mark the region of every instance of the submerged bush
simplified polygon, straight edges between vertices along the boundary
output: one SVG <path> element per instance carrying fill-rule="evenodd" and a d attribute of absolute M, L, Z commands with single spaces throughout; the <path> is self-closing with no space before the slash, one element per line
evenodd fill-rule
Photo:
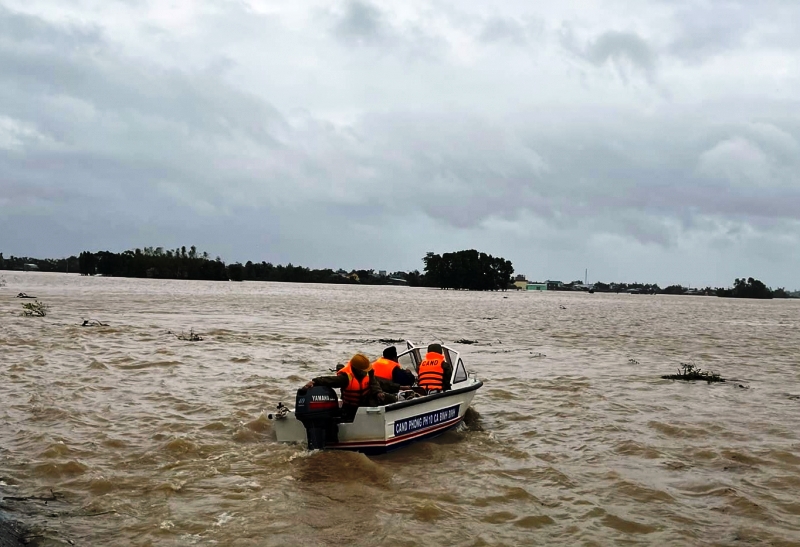
<path fill-rule="evenodd" d="M 183 332 L 179 333 L 175 333 L 171 331 L 166 332 L 175 336 L 178 340 L 194 342 L 203 340 L 203 337 L 196 333 L 195 334 L 192 328 L 188 334 Z"/>
<path fill-rule="evenodd" d="M 49 309 L 48 305 L 38 300 L 37 301 L 22 304 L 23 310 L 22 315 L 26 316 L 45 317 Z"/>
<path fill-rule="evenodd" d="M 711 372 L 703 371 L 692 363 L 681 363 L 681 368 L 676 375 L 663 375 L 661 379 L 682 380 L 703 380 L 709 383 L 714 382 L 725 382 L 725 380 L 718 374 Z"/>

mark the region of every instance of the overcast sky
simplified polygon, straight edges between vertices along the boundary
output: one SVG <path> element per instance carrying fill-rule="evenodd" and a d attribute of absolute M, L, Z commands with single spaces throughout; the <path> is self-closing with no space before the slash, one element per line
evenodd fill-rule
<path fill-rule="evenodd" d="M 530 279 L 579 279 L 588 267 L 589 279 L 729 286 L 735 277 L 756 276 L 772 287 L 800 288 L 800 4 L 797 0 L 562 0 L 558 2 L 445 0 L 395 2 L 247 0 L 0 0 L 0 253 L 54 258 L 89 250 L 192 245 L 230 262 L 251 260 L 334 268 L 421 269 L 423 255 L 471 248 L 507 258 Z"/>

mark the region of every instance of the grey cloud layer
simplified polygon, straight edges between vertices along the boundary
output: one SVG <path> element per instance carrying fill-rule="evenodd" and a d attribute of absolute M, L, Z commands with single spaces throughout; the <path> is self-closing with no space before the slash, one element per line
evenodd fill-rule
<path fill-rule="evenodd" d="M 463 4 L 445 6 L 409 4 L 401 13 L 360 0 L 279 15 L 212 2 L 219 16 L 189 13 L 184 32 L 144 19 L 129 30 L 157 37 L 147 45 L 165 53 L 150 59 L 115 38 L 102 15 L 88 25 L 0 5 L 0 227 L 5 253 L 58 254 L 95 246 L 120 247 L 208 241 L 229 259 L 260 258 L 324 265 L 370 264 L 364 255 L 392 261 L 385 242 L 406 248 L 391 267 L 420 267 L 406 262 L 433 248 L 476 241 L 514 255 L 511 246 L 548 234 L 538 245 L 542 256 L 557 252 L 564 263 L 581 263 L 588 254 L 602 261 L 604 244 L 669 257 L 652 271 L 685 275 L 691 266 L 674 264 L 674 256 L 702 256 L 704 245 L 730 249 L 729 264 L 703 276 L 723 276 L 739 267 L 741 251 L 767 238 L 797 251 L 800 222 L 800 119 L 797 93 L 766 91 L 762 95 L 715 87 L 720 68 L 703 75 L 704 62 L 718 63 L 729 55 L 772 55 L 778 46 L 752 47 L 753 40 L 779 44 L 782 25 L 759 26 L 771 8 L 796 19 L 800 9 L 777 1 L 752 10 L 742 2 L 679 3 L 664 17 L 665 4 L 654 2 L 640 12 L 644 21 L 664 19 L 670 23 L 649 34 L 631 20 L 605 22 L 597 15 L 578 17 L 572 11 L 484 13 Z M 763 265 L 785 284 L 789 262 L 766 250 Z M 708 77 L 708 96 L 689 97 L 693 80 Z M 798 80 L 797 69 L 781 69 L 780 85 Z M 281 49 L 257 46 L 277 40 L 298 40 Z M 797 51 L 784 46 L 778 54 L 797 60 Z M 563 256 L 563 247 L 575 248 L 574 256 Z M 524 269 L 529 258 L 515 260 Z"/>

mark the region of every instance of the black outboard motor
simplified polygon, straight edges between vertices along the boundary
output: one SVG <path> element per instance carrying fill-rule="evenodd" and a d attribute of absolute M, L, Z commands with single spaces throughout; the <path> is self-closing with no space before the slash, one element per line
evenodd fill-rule
<path fill-rule="evenodd" d="M 323 449 L 326 443 L 338 443 L 338 424 L 342 418 L 337 395 L 333 388 L 320 386 L 315 386 L 307 390 L 303 389 L 298 390 L 295 409 L 295 417 L 302 422 L 306 429 L 308 446 L 308 450 Z"/>

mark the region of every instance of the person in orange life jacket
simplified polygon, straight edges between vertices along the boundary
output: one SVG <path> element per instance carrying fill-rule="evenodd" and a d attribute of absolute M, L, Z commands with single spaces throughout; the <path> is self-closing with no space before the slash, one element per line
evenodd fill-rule
<path fill-rule="evenodd" d="M 441 344 L 433 343 L 428 346 L 426 354 L 418 369 L 418 385 L 429 393 L 440 391 L 445 391 L 451 389 L 450 380 L 452 376 L 452 365 L 446 361 Z"/>
<path fill-rule="evenodd" d="M 379 377 L 375 369 L 373 367 L 372 371 L 383 392 L 390 394 L 396 394 L 403 390 L 410 389 L 410 386 L 402 386 L 389 380 Z M 346 365 L 338 364 L 336 367 L 336 374 L 351 372 L 351 366 L 349 361 Z"/>
<path fill-rule="evenodd" d="M 405 391 L 410 389 L 414 382 L 415 378 L 412 372 L 404 369 L 399 365 L 396 346 L 389 346 L 383 350 L 382 357 L 372 363 L 373 370 L 377 379 L 382 380 L 381 384 L 384 390 L 393 393 L 401 390 Z M 382 381 L 393 384 L 388 386 Z"/>
<path fill-rule="evenodd" d="M 391 403 L 397 400 L 394 395 L 384 392 L 375 376 L 368 358 L 362 354 L 356 354 L 345 367 L 337 371 L 336 376 L 325 376 L 314 378 L 305 385 L 305 390 L 317 385 L 341 389 L 342 407 L 345 415 L 354 415 L 356 409 L 360 406 L 378 406 Z"/>

